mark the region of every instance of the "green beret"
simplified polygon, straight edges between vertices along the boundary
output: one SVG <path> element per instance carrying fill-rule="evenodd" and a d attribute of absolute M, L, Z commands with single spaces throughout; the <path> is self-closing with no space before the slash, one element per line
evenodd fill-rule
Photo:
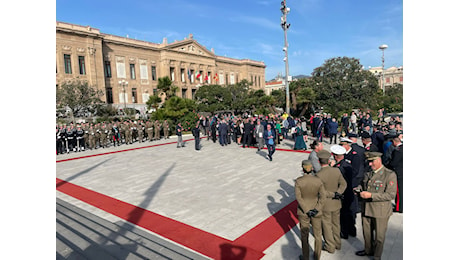
<path fill-rule="evenodd" d="M 303 160 L 302 162 L 302 166 L 308 165 L 312 165 L 312 164 L 311 160 L 307 159 L 308 160 Z"/>
<path fill-rule="evenodd" d="M 364 153 L 367 160 L 370 161 L 374 160 L 378 158 L 381 158 L 382 154 L 383 153 L 377 152 L 366 152 Z"/>
<path fill-rule="evenodd" d="M 318 158 L 321 159 L 329 159 L 331 157 L 331 153 L 328 151 L 326 150 L 322 150 L 318 152 Z"/>

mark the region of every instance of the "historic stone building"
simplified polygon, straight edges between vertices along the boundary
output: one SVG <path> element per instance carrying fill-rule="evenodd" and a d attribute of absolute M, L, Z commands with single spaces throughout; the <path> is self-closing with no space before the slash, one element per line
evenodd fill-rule
<path fill-rule="evenodd" d="M 257 89 L 265 89 L 265 66 L 263 62 L 246 59 L 235 59 L 216 55 L 212 49 L 208 50 L 196 41 L 191 34 L 183 40 L 168 43 L 166 38 L 159 44 L 123 37 L 101 33 L 99 29 L 61 22 L 56 22 L 56 84 L 59 84 L 65 80 L 78 78 L 87 81 L 91 86 L 104 91 L 103 101 L 118 107 L 131 107 L 145 111 L 145 103 L 151 95 L 163 95 L 157 90 L 158 78 L 168 76 L 178 88 L 176 95 L 185 98 L 193 99 L 198 88 L 205 84 L 215 84 L 226 85 L 235 84 L 245 79 L 253 83 L 252 88 Z"/>
<path fill-rule="evenodd" d="M 384 70 L 384 80 L 385 88 L 391 87 L 395 85 L 395 84 L 399 84 L 403 85 L 403 67 L 397 67 L 393 66 Z M 378 79 L 378 83 L 381 89 L 382 87 L 382 67 L 370 67 L 368 70 L 374 74 Z"/>

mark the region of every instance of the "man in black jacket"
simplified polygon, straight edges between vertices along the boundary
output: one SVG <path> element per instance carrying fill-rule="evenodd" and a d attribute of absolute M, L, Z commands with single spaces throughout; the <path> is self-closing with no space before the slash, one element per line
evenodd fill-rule
<path fill-rule="evenodd" d="M 395 172 L 397 177 L 397 192 L 395 200 L 396 205 L 394 211 L 396 212 L 403 213 L 403 145 L 401 141 L 400 137 L 396 137 L 392 139 L 392 145 L 395 147 L 392 153 L 391 161 L 389 165 L 389 168 Z"/>
<path fill-rule="evenodd" d="M 200 150 L 200 121 L 197 121 L 195 128 L 192 131 L 192 133 L 194 137 L 195 141 L 195 150 L 198 151 Z"/>

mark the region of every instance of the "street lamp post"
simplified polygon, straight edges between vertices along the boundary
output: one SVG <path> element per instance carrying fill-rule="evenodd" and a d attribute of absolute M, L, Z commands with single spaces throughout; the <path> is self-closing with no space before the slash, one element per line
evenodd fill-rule
<path fill-rule="evenodd" d="M 128 82 L 124 80 L 120 80 L 122 81 L 119 81 L 119 85 L 122 87 L 123 91 L 123 97 L 124 107 L 126 110 L 126 95 L 125 86 L 129 85 L 128 84 Z"/>
<path fill-rule="evenodd" d="M 286 100 L 286 113 L 290 115 L 290 106 L 289 85 L 289 81 L 288 79 L 289 75 L 288 54 L 287 30 L 289 29 L 290 25 L 287 21 L 287 14 L 289 13 L 290 9 L 290 8 L 286 6 L 286 0 L 281 1 L 281 9 L 280 9 L 283 15 L 281 18 L 281 26 L 284 31 L 284 46 L 283 51 L 285 52 L 285 56 L 284 58 L 286 75 L 285 76 Z"/>
<path fill-rule="evenodd" d="M 382 78 L 381 82 L 382 80 L 382 85 L 383 95 L 385 95 L 385 84 L 384 79 L 385 81 L 384 74 L 384 50 L 389 47 L 387 46 L 389 45 L 383 44 L 379 46 L 379 49 L 383 50 L 382 51 Z"/>

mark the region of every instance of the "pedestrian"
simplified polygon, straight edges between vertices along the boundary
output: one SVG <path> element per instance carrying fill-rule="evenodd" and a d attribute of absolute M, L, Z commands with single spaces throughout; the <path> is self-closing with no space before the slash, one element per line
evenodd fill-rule
<path fill-rule="evenodd" d="M 114 148 L 117 144 L 119 146 L 121 142 L 120 133 L 120 131 L 117 124 L 115 122 L 112 127 L 112 138 L 114 146 Z"/>
<path fill-rule="evenodd" d="M 196 125 L 195 126 L 192 130 L 192 133 L 194 137 L 195 143 L 195 150 L 198 151 L 200 150 L 200 121 L 197 121 Z"/>
<path fill-rule="evenodd" d="M 344 113 L 341 119 L 341 133 L 348 133 L 349 126 L 349 122 L 350 118 L 348 117 L 348 113 Z"/>
<path fill-rule="evenodd" d="M 355 112 L 353 110 L 351 113 L 350 120 L 351 128 L 352 132 L 356 133 L 357 131 L 357 117 Z"/>
<path fill-rule="evenodd" d="M 303 133 L 301 126 L 301 122 L 299 121 L 296 126 L 295 129 L 295 137 L 294 150 L 306 150 L 306 144 L 304 140 Z"/>
<path fill-rule="evenodd" d="M 255 139 L 257 143 L 258 151 L 260 151 L 264 146 L 264 141 L 263 134 L 265 130 L 263 125 L 261 123 L 260 119 L 257 119 L 257 122 L 254 131 Z"/>
<path fill-rule="evenodd" d="M 397 190 L 395 202 L 395 207 L 394 211 L 396 212 L 403 213 L 403 144 L 400 137 L 393 137 L 392 142 L 394 148 L 389 166 L 390 169 L 394 171 L 397 177 Z"/>
<path fill-rule="evenodd" d="M 381 158 L 382 154 L 378 152 L 365 152 L 365 156 L 368 161 L 372 171 L 366 173 L 363 183 L 362 189 L 356 189 L 360 196 L 364 201 L 362 215 L 361 213 L 364 242 L 364 250 L 357 251 L 355 255 L 362 256 L 373 256 L 375 260 L 380 260 L 383 252 L 385 237 L 389 219 L 393 212 L 392 207 L 392 201 L 395 197 L 397 190 L 397 178 L 395 173 L 383 166 Z"/>
<path fill-rule="evenodd" d="M 178 137 L 177 142 L 177 148 L 180 148 L 185 146 L 185 144 L 182 139 L 182 131 L 183 129 L 180 122 L 179 122 L 176 127 L 176 136 Z"/>
<path fill-rule="evenodd" d="M 329 123 L 329 128 L 330 144 L 332 144 L 332 140 L 334 140 L 334 144 L 337 144 L 338 125 L 335 118 L 332 118 L 330 122 Z"/>
<path fill-rule="evenodd" d="M 146 122 L 146 126 L 147 138 L 149 141 L 149 142 L 153 141 L 153 130 L 154 132 L 153 127 L 154 129 L 153 122 L 149 120 Z"/>
<path fill-rule="evenodd" d="M 321 166 L 319 162 L 318 153 L 319 151 L 323 150 L 323 143 L 316 140 L 315 140 L 311 143 L 310 147 L 312 150 L 312 151 L 309 156 L 308 159 L 311 160 L 313 167 L 313 175 L 314 175 L 321 170 Z"/>
<path fill-rule="evenodd" d="M 155 120 L 154 125 L 154 132 L 155 130 L 154 140 L 160 140 L 160 136 L 161 124 L 158 120 Z"/>
<path fill-rule="evenodd" d="M 162 126 L 163 127 L 164 137 L 165 139 L 169 139 L 169 124 L 167 120 L 165 119 Z"/>
<path fill-rule="evenodd" d="M 251 137 L 253 134 L 253 125 L 250 123 L 248 118 L 246 118 L 244 119 L 243 136 L 243 148 L 245 148 L 245 146 L 249 147 L 251 143 L 252 142 Z"/>
<path fill-rule="evenodd" d="M 271 124 L 267 124 L 267 130 L 264 131 L 264 135 L 263 136 L 265 140 L 265 142 L 267 146 L 268 151 L 267 160 L 268 158 L 271 162 L 273 158 L 272 158 L 275 151 L 275 137 L 276 133 L 275 132 L 272 128 Z"/>
<path fill-rule="evenodd" d="M 85 142 L 84 135 L 85 133 L 83 129 L 82 129 L 80 125 L 77 125 L 76 136 L 77 148 L 77 152 L 84 151 L 85 149 Z"/>
<path fill-rule="evenodd" d="M 218 119 L 215 115 L 210 122 L 211 134 L 211 138 L 214 144 L 215 142 L 216 144 L 217 136 L 217 131 Z"/>
<path fill-rule="evenodd" d="M 222 119 L 220 123 L 218 128 L 219 136 L 219 142 L 221 146 L 227 145 L 227 144 L 228 126 L 225 119 Z"/>
<path fill-rule="evenodd" d="M 377 145 L 373 144 L 371 136 L 368 132 L 363 132 L 362 136 L 361 136 L 365 151 L 368 151 L 379 152 L 379 147 L 378 149 Z"/>
<path fill-rule="evenodd" d="M 295 194 L 298 204 L 297 215 L 299 220 L 300 226 L 302 249 L 302 259 L 305 260 L 309 259 L 310 252 L 310 246 L 308 241 L 310 230 L 310 225 L 312 226 L 313 232 L 313 236 L 315 241 L 314 246 L 314 259 L 319 260 L 321 255 L 322 245 L 322 234 L 321 221 L 322 211 L 326 194 L 323 182 L 317 177 L 311 174 L 312 172 L 312 165 L 310 160 L 303 160 L 302 163 L 303 176 L 296 179 L 295 184 Z"/>
<path fill-rule="evenodd" d="M 339 169 L 331 167 L 329 166 L 331 154 L 328 150 L 323 150 L 318 153 L 319 161 L 322 167 L 320 171 L 316 174 L 322 181 L 326 190 L 326 197 L 323 208 L 322 225 L 323 235 L 325 242 L 324 248 L 331 254 L 341 249 L 340 226 L 340 218 L 341 200 L 346 189 L 347 183 Z"/>
<path fill-rule="evenodd" d="M 109 132 L 105 123 L 105 122 L 101 125 L 100 136 L 100 140 L 99 142 L 101 147 L 104 148 L 107 146 L 107 140 Z"/>
<path fill-rule="evenodd" d="M 334 167 L 338 168 L 347 183 L 347 187 L 343 195 L 342 206 L 340 212 L 340 237 L 347 240 L 349 236 L 356 237 L 356 215 L 358 207 L 357 206 L 357 200 L 355 199 L 355 195 L 353 191 L 353 169 L 350 161 L 345 159 L 344 155 L 346 152 L 345 148 L 339 145 L 334 145 L 330 148 L 335 161 Z"/>

